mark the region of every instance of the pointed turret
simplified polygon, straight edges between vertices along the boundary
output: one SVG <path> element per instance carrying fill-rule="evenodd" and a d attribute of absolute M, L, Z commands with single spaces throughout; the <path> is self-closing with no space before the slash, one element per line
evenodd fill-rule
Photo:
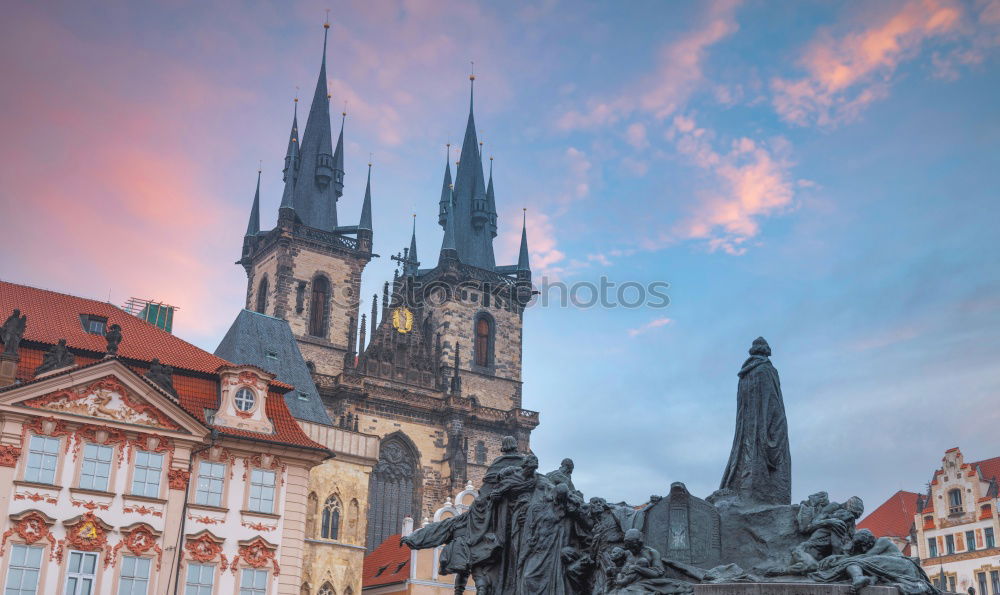
<path fill-rule="evenodd" d="M 345 174 L 344 165 L 344 127 L 346 120 L 346 109 L 342 113 L 342 122 L 337 144 L 335 149 L 333 158 L 334 164 L 334 189 L 338 198 L 343 195 L 344 179 Z"/>
<path fill-rule="evenodd" d="M 450 202 L 452 183 L 452 179 L 450 165 L 450 143 L 447 144 L 446 166 L 439 203 L 439 225 L 443 228 L 445 227 L 446 215 Z"/>
<path fill-rule="evenodd" d="M 299 136 L 297 122 L 297 112 L 298 96 L 294 100 L 293 117 L 283 172 L 283 180 L 285 184 L 279 208 L 279 219 L 281 216 L 281 212 L 287 210 L 290 215 L 294 212 L 293 199 L 295 184 L 300 163 Z"/>
<path fill-rule="evenodd" d="M 409 250 L 407 254 L 407 262 L 403 273 L 411 275 L 416 273 L 419 265 L 419 262 L 417 254 L 417 246 L 415 234 L 415 224 L 416 216 L 414 213 L 413 220 L 413 225 Z"/>
<path fill-rule="evenodd" d="M 324 27 L 324 39 L 321 66 L 304 132 L 299 143 L 299 164 L 293 196 L 292 205 L 299 220 L 308 226 L 332 232 L 337 226 L 336 204 L 338 196 L 336 180 L 336 166 L 333 152 L 329 108 L 329 97 L 327 93 L 326 50 L 329 27 L 328 22 Z"/>
<path fill-rule="evenodd" d="M 372 223 L 371 189 L 371 174 L 372 164 L 369 162 L 365 194 L 358 229 L 371 231 L 373 230 Z"/>
<path fill-rule="evenodd" d="M 474 75 L 470 75 L 470 109 L 457 172 L 456 170 L 453 196 L 454 208 L 455 241 L 458 258 L 461 262 L 493 271 L 495 264 L 492 241 L 493 237 L 488 225 L 491 220 L 487 205 L 486 187 L 482 169 L 481 152 L 476 130 L 474 116 Z"/>
<path fill-rule="evenodd" d="M 494 191 L 493 176 L 493 163 L 494 159 L 492 155 L 490 158 L 490 166 L 489 179 L 486 193 L 487 205 L 487 211 L 489 218 L 489 228 L 492 238 L 497 237 L 497 215 Z"/>
<path fill-rule="evenodd" d="M 249 218 L 246 232 L 244 237 L 242 251 L 242 257 L 240 262 L 247 263 L 252 249 L 252 243 L 254 238 L 260 231 L 260 188 L 261 170 L 258 170 L 258 175 L 255 193 Z"/>
<path fill-rule="evenodd" d="M 445 232 L 443 238 L 441 252 L 439 260 L 450 259 L 458 260 L 455 238 L 455 212 L 454 193 L 450 192 L 450 198 L 446 214 Z"/>
<path fill-rule="evenodd" d="M 260 231 L 260 190 L 261 170 L 258 170 L 258 175 L 255 193 L 253 201 L 247 229 L 245 236 L 247 238 L 257 235 Z"/>
<path fill-rule="evenodd" d="M 529 257 L 526 229 L 526 208 L 523 215 L 522 232 L 517 268 L 518 272 L 525 271 L 530 272 Z"/>

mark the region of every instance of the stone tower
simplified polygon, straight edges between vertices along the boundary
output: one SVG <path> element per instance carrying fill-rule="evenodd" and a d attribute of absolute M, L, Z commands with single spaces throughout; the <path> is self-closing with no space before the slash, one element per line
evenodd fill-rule
<path fill-rule="evenodd" d="M 372 257 L 372 230 L 370 176 L 359 224 L 355 226 L 338 226 L 337 202 L 344 192 L 344 117 L 337 143 L 333 150 L 326 73 L 326 28 L 324 36 L 323 57 L 304 133 L 299 137 L 297 118 L 297 98 L 283 170 L 284 187 L 276 228 L 260 232 L 259 179 L 240 260 L 247 273 L 246 308 L 288 321 L 303 356 L 317 374 L 331 375 L 341 373 L 355 333 L 362 271 Z"/>
<path fill-rule="evenodd" d="M 378 437 L 377 460 L 338 452 L 338 458 L 312 471 L 309 488 L 318 502 L 364 485 L 364 522 L 357 526 L 369 551 L 401 530 L 404 517 L 427 518 L 451 495 L 481 481 L 489 461 L 499 456 L 502 437 L 515 435 L 522 450 L 528 450 L 530 433 L 538 424 L 538 413 L 521 408 L 522 316 L 531 294 L 531 275 L 524 222 L 518 263 L 497 267 L 492 246 L 498 230 L 492 163 L 486 176 L 475 124 L 471 92 L 466 130 L 453 182 L 448 158 L 436 212 L 444 233 L 436 264 L 421 268 L 414 231 L 407 248 L 392 258 L 399 265 L 392 281 L 384 284 L 381 298 L 373 296 L 370 312 L 359 312 L 361 275 L 373 255 L 371 167 L 358 226 L 338 226 L 336 205 L 343 192 L 344 162 L 343 119 L 339 139 L 333 149 L 326 81 L 326 40 L 324 36 L 324 56 L 304 132 L 300 138 L 295 112 L 284 163 L 284 189 L 275 228 L 261 232 L 259 181 L 239 262 L 247 272 L 246 308 L 287 322 L 335 431 L 352 435 L 343 445 Z M 336 543 L 324 541 L 322 537 L 313 543 L 317 565 Z M 312 436 L 327 435 L 317 420 L 296 416 Z M 370 466 L 366 476 L 344 470 L 353 463 Z"/>
<path fill-rule="evenodd" d="M 470 95 L 470 109 L 454 183 L 447 160 L 437 212 L 444 233 L 436 264 L 422 269 L 414 233 L 407 248 L 392 258 L 399 264 L 393 281 L 384 284 L 380 314 L 376 295 L 367 322 L 371 335 L 360 337 L 356 365 L 347 368 L 328 393 L 337 412 L 360 418 L 360 430 L 383 436 L 380 458 L 372 473 L 369 492 L 368 548 L 372 549 L 398 531 L 404 515 L 420 519 L 431 514 L 438 504 L 470 483 L 480 484 L 488 462 L 499 455 L 502 436 L 515 435 L 521 449 L 528 450 L 530 432 L 538 423 L 537 413 L 522 409 L 521 392 L 523 313 L 532 291 L 526 232 L 522 221 L 521 249 L 517 264 L 496 266 L 492 243 L 498 232 L 492 166 L 486 179 Z"/>

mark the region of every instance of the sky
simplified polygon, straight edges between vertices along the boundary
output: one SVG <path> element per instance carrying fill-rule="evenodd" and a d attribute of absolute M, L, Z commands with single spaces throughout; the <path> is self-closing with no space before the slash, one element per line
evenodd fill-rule
<path fill-rule="evenodd" d="M 680 481 L 702 498 L 717 488 L 732 444 L 738 370 L 754 337 L 766 336 L 782 381 L 793 459 L 793 500 L 825 488 L 835 500 L 859 494 L 871 510 L 898 489 L 922 491 L 946 449 L 959 445 L 969 461 L 1000 456 L 1000 261 L 997 257 L 1000 189 L 1000 1 L 764 2 L 472 2 L 417 0 L 374 2 L 13 2 L 0 23 L 0 181 L 0 278 L 121 304 L 132 295 L 176 304 L 175 334 L 213 351 L 245 300 L 245 273 L 237 265 L 258 168 L 262 169 L 262 227 L 273 227 L 280 199 L 282 163 L 296 92 L 307 106 L 319 71 L 325 10 L 330 9 L 329 86 L 334 113 L 346 102 L 346 188 L 338 206 L 341 225 L 359 218 L 367 162 L 371 157 L 376 258 L 365 271 L 363 295 L 372 295 L 393 272 L 389 256 L 407 245 L 414 212 L 421 260 L 434 263 L 443 232 L 435 223 L 447 142 L 460 143 L 467 115 L 471 61 L 476 73 L 476 122 L 494 166 L 500 233 L 495 246 L 500 264 L 515 263 L 524 207 L 535 282 L 580 287 L 598 283 L 669 283 L 669 303 L 626 307 L 537 304 L 524 313 L 524 407 L 542 412 L 531 442 L 545 469 L 573 456 L 576 483 L 586 494 L 638 503 Z"/>

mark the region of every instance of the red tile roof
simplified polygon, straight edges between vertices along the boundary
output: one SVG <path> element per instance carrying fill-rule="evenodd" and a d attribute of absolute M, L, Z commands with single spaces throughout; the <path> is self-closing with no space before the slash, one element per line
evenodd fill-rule
<path fill-rule="evenodd" d="M 30 382 L 34 377 L 34 370 L 41 362 L 44 351 L 25 344 L 31 342 L 53 345 L 63 338 L 76 353 L 76 364 L 80 366 L 99 361 L 107 346 L 104 337 L 85 332 L 80 319 L 81 313 L 106 317 L 108 325 L 117 324 L 121 325 L 123 338 L 119 347 L 119 357 L 137 374 L 144 375 L 153 357 L 174 368 L 173 383 L 181 406 L 200 421 L 205 423 L 205 410 L 218 408 L 218 368 L 235 365 L 185 341 L 108 303 L 0 281 L 0 325 L 15 307 L 28 317 L 20 353 L 21 359 L 18 365 L 17 378 L 23 382 Z M 272 380 L 269 391 L 273 398 L 267 398 L 266 412 L 274 424 L 275 434 L 263 434 L 222 427 L 217 428 L 224 434 L 323 450 L 328 450 L 306 436 L 292 416 L 282 395 L 292 387 Z M 81 355 L 78 350 L 92 352 L 94 356 Z"/>
<path fill-rule="evenodd" d="M 999 484 L 1000 484 L 1000 457 L 995 457 L 985 460 L 976 462 L 969 464 L 974 468 L 979 467 L 984 480 L 988 481 L 992 480 Z"/>
<path fill-rule="evenodd" d="M 401 533 L 389 537 L 373 551 L 364 558 L 362 588 L 403 582 L 409 578 L 409 566 L 411 550 L 406 546 L 400 544 Z"/>
<path fill-rule="evenodd" d="M 917 502 L 919 495 L 915 493 L 901 490 L 895 493 L 886 501 L 858 523 L 858 528 L 867 528 L 878 537 L 899 537 L 904 538 L 909 536 L 914 520 L 914 516 L 917 512 Z"/>

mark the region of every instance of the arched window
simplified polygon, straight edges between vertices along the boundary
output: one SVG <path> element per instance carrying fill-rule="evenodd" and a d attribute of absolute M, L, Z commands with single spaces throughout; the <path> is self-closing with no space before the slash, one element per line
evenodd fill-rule
<path fill-rule="evenodd" d="M 267 276 L 265 275 L 261 280 L 258 286 L 256 300 L 256 311 L 262 314 L 266 314 L 268 298 L 268 293 L 269 285 Z"/>
<path fill-rule="evenodd" d="M 366 546 L 369 552 L 375 549 L 389 537 L 400 532 L 404 517 L 418 518 L 419 504 L 417 488 L 420 484 L 418 474 L 418 452 L 410 440 L 401 433 L 397 432 L 383 439 L 380 447 L 379 458 L 370 475 L 369 492 L 369 503 Z"/>
<path fill-rule="evenodd" d="M 311 592 L 308 584 L 307 583 L 303 583 L 300 588 L 300 595 L 311 595 Z"/>
<path fill-rule="evenodd" d="M 474 348 L 475 354 L 475 365 L 484 367 L 492 365 L 493 361 L 493 337 L 494 323 L 492 318 L 489 314 L 481 313 L 476 317 L 474 326 L 475 336 Z"/>
<path fill-rule="evenodd" d="M 322 515 L 322 520 L 321 537 L 325 539 L 331 539 L 335 540 L 339 538 L 339 533 L 341 513 L 341 507 L 339 499 L 335 495 L 331 495 L 327 499 L 324 504 Z"/>
<path fill-rule="evenodd" d="M 317 595 L 336 595 L 336 592 L 333 587 L 331 583 L 325 582 L 317 593 Z"/>
<path fill-rule="evenodd" d="M 312 280 L 312 294 L 310 305 L 309 334 L 318 337 L 324 337 L 326 334 L 327 313 L 329 304 L 330 292 L 330 284 L 326 277 L 318 276 Z"/>

